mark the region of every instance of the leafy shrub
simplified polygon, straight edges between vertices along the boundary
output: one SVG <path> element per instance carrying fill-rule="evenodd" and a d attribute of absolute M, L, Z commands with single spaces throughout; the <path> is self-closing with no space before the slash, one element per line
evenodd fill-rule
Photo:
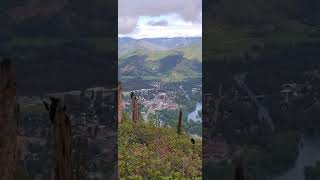
<path fill-rule="evenodd" d="M 196 140 L 196 144 L 192 144 L 188 135 L 178 135 L 173 128 L 158 128 L 151 124 L 145 123 L 134 123 L 127 121 L 119 125 L 118 148 L 119 168 L 120 178 L 131 179 L 184 179 L 201 177 L 201 169 L 202 165 L 201 158 L 201 146 L 202 142 L 200 140 Z"/>

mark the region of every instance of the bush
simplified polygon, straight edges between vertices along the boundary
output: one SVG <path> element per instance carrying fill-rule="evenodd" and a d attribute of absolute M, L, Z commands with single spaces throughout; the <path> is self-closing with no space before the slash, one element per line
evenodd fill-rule
<path fill-rule="evenodd" d="M 128 121 L 119 125 L 118 138 L 119 138 L 118 143 L 119 143 L 118 150 L 119 166 L 120 178 L 133 179 L 177 179 L 181 178 L 185 179 L 192 178 L 201 177 L 202 166 L 201 157 L 201 150 L 202 142 L 198 139 L 195 144 L 191 143 L 190 138 L 186 135 L 177 135 L 174 128 L 156 128 L 154 125 L 146 123 L 133 123 Z"/>

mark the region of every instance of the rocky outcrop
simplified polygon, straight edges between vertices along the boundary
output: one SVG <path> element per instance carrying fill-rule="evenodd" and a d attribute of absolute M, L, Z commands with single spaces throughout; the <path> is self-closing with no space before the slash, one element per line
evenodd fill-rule
<path fill-rule="evenodd" d="M 72 156 L 71 158 L 72 152 L 72 144 L 71 123 L 68 117 L 65 112 L 66 109 L 61 100 L 57 98 L 50 97 L 51 104 L 44 102 L 45 107 L 49 112 L 49 116 L 53 129 L 54 151 L 54 162 L 55 160 L 54 169 L 54 180 L 72 180 Z"/>
<path fill-rule="evenodd" d="M 17 155 L 16 151 L 17 145 L 17 114 L 18 112 L 16 100 L 16 74 L 14 65 L 10 59 L 3 59 L 0 63 L 0 180 L 14 180 L 15 176 Z"/>

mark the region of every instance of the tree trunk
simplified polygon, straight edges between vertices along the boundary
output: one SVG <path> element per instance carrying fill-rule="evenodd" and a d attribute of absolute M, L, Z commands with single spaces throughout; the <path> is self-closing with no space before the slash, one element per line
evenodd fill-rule
<path fill-rule="evenodd" d="M 244 170 L 242 166 L 240 165 L 239 164 L 236 168 L 235 173 L 235 180 L 244 180 Z"/>
<path fill-rule="evenodd" d="M 17 141 L 17 115 L 16 90 L 16 82 L 15 69 L 10 59 L 7 59 L 0 62 L 0 123 L 0 179 L 7 180 L 14 180 L 15 178 L 17 154 L 16 155 Z"/>
<path fill-rule="evenodd" d="M 180 136 L 182 129 L 182 110 L 180 110 L 179 115 L 178 125 L 177 128 L 177 132 Z"/>
<path fill-rule="evenodd" d="M 49 110 L 50 120 L 52 124 L 53 128 L 54 148 L 54 159 L 55 163 L 54 168 L 54 174 L 55 180 L 72 180 L 72 164 L 71 166 L 72 161 L 71 157 L 72 151 L 72 145 L 71 138 L 72 140 L 71 129 L 71 123 L 68 117 L 65 112 L 65 107 L 60 100 L 61 99 L 50 97 L 51 103 L 50 107 L 45 103 L 46 108 Z"/>
<path fill-rule="evenodd" d="M 138 102 L 137 98 L 133 92 L 131 94 L 131 99 L 132 115 L 132 121 L 136 123 L 137 121 L 138 123 L 138 117 L 139 117 L 138 113 L 139 115 L 138 109 L 138 105 L 137 100 Z"/>
<path fill-rule="evenodd" d="M 122 122 L 123 108 L 123 95 L 121 83 L 120 81 L 118 84 L 118 123 L 121 123 Z"/>

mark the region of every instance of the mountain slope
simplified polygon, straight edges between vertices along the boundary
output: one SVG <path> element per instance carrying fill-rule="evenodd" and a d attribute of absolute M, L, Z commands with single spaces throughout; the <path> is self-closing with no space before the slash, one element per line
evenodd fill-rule
<path fill-rule="evenodd" d="M 0 2 L 0 22 L 1 26 L 0 31 L 0 54 L 5 57 L 12 57 L 16 63 L 17 69 L 17 87 L 19 95 L 37 95 L 49 92 L 69 91 L 76 89 L 81 89 L 98 86 L 117 86 L 117 79 L 111 76 L 106 76 L 106 74 L 116 74 L 117 70 L 117 55 L 115 52 L 117 49 L 117 0 L 108 1 L 96 0 L 89 1 L 85 0 L 4 0 Z M 75 79 L 81 79 L 81 81 L 75 81 Z"/>
<path fill-rule="evenodd" d="M 159 80 L 169 82 L 181 81 L 190 79 L 199 78 L 201 77 L 202 69 L 202 45 L 201 38 L 169 38 L 145 39 L 137 40 L 129 38 L 119 38 L 119 73 L 120 79 L 125 80 L 128 78 L 140 78 L 152 80 Z"/>
<path fill-rule="evenodd" d="M 94 1 L 78 0 L 23 0 L 21 1 L 14 1 L 11 3 L 4 3 L 3 7 L 0 8 L 0 18 L 2 26 L 0 30 L 1 33 L 8 33 L 17 36 L 58 36 L 63 37 L 88 36 L 113 36 L 115 31 L 113 27 L 117 20 L 114 16 L 117 14 L 115 9 L 109 7 L 116 7 L 117 1 L 108 1 L 92 0 Z"/>
<path fill-rule="evenodd" d="M 203 0 L 204 16 L 203 18 L 206 23 L 203 27 L 205 60 L 209 60 L 213 62 L 229 60 L 253 60 L 258 59 L 257 57 L 269 54 L 277 47 L 289 47 L 296 44 L 311 44 L 320 41 L 319 25 L 320 19 L 320 1 L 314 0 L 245 0 L 241 1 L 235 0 Z"/>

